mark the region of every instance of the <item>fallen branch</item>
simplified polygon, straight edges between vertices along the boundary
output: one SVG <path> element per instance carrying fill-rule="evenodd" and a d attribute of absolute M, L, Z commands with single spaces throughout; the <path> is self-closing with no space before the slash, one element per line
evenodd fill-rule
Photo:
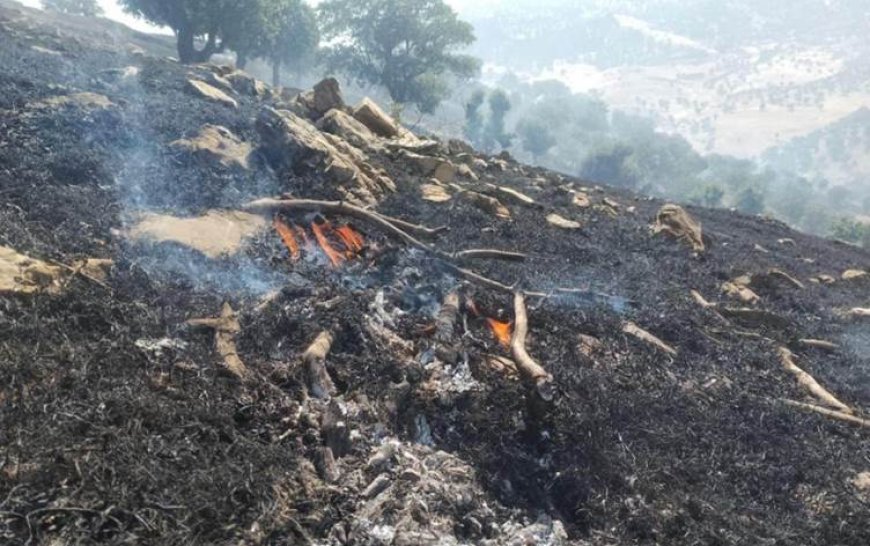
<path fill-rule="evenodd" d="M 515 316 L 514 329 L 510 345 L 513 358 L 520 372 L 524 379 L 534 385 L 539 396 L 546 401 L 552 400 L 554 393 L 553 377 L 528 354 L 526 347 L 526 340 L 528 332 L 528 318 L 525 303 L 525 297 L 521 292 L 516 292 L 514 298 L 514 312 Z"/>
<path fill-rule="evenodd" d="M 796 365 L 794 361 L 794 355 L 790 350 L 784 347 L 779 347 L 779 354 L 783 367 L 797 378 L 798 383 L 819 400 L 826 405 L 844 413 L 851 414 L 855 412 L 852 409 L 838 399 L 831 393 L 817 382 L 815 378 Z"/>
<path fill-rule="evenodd" d="M 838 345 L 832 342 L 824 340 L 812 339 L 801 339 L 797 341 L 802 346 L 820 349 L 832 352 L 838 351 L 839 347 Z"/>
<path fill-rule="evenodd" d="M 111 293 L 113 293 L 112 287 L 100 280 L 86 273 L 83 269 L 86 265 L 86 261 L 77 267 L 73 267 L 59 261 L 51 259 L 47 259 L 46 262 L 66 270 L 71 273 L 71 276 L 78 276 L 97 285 Z"/>
<path fill-rule="evenodd" d="M 420 225 L 415 224 L 393 217 L 388 216 L 380 213 L 372 211 L 372 213 L 401 228 L 422 237 L 431 238 L 436 236 L 448 230 L 448 226 L 440 226 L 436 228 L 430 228 Z"/>
<path fill-rule="evenodd" d="M 325 359 L 331 348 L 333 341 L 333 337 L 331 333 L 327 331 L 322 331 L 315 339 L 303 354 L 302 358 L 307 367 L 307 371 L 310 391 L 313 396 L 320 399 L 327 398 L 335 394 L 335 387 L 329 375 L 325 365 Z"/>
<path fill-rule="evenodd" d="M 241 381 L 247 381 L 250 377 L 250 373 L 238 354 L 235 342 L 235 336 L 242 330 L 235 312 L 229 304 L 225 302 L 222 307 L 220 316 L 216 318 L 191 319 L 186 322 L 191 326 L 211 328 L 215 330 L 215 344 L 216 350 L 223 360 L 226 369 Z"/>
<path fill-rule="evenodd" d="M 777 399 L 777 401 L 783 404 L 813 412 L 846 422 L 860 426 L 864 428 L 870 428 L 870 420 L 866 419 L 847 413 L 830 409 L 812 404 L 786 399 Z"/>
<path fill-rule="evenodd" d="M 721 307 L 719 311 L 725 317 L 748 327 L 768 327 L 782 330 L 788 328 L 792 325 L 788 319 L 768 311 L 758 309 Z"/>
<path fill-rule="evenodd" d="M 795 288 L 801 289 L 805 289 L 805 285 L 801 282 L 789 274 L 782 270 L 778 269 L 772 269 L 768 271 L 768 276 L 776 278 L 785 282 Z"/>
<path fill-rule="evenodd" d="M 284 211 L 293 211 L 318 212 L 352 217 L 372 223 L 394 237 L 443 261 L 450 271 L 467 280 L 495 290 L 507 293 L 514 293 L 516 289 L 455 264 L 455 254 L 451 254 L 438 250 L 414 237 L 402 229 L 400 225 L 412 225 L 401 221 L 395 223 L 393 219 L 372 211 L 339 201 L 325 201 L 301 199 L 283 199 L 265 198 L 248 203 L 241 208 L 246 211 L 257 213 L 269 213 L 277 210 Z M 547 297 L 548 293 L 540 292 L 525 292 L 529 297 Z"/>
<path fill-rule="evenodd" d="M 353 217 L 373 224 L 395 237 L 414 247 L 444 259 L 450 259 L 450 255 L 436 249 L 412 236 L 386 216 L 347 203 L 336 201 L 325 201 L 301 199 L 281 199 L 265 198 L 248 203 L 241 208 L 246 211 L 264 213 L 276 210 L 287 211 L 294 211 L 317 212 Z"/>
<path fill-rule="evenodd" d="M 527 254 L 491 249 L 474 249 L 470 250 L 466 250 L 454 253 L 452 257 L 457 260 L 478 259 L 492 259 L 516 262 L 524 262 L 527 258 Z"/>
<path fill-rule="evenodd" d="M 696 303 L 703 308 L 711 312 L 719 321 L 730 325 L 730 321 L 723 316 L 717 309 L 717 305 L 706 300 L 700 292 L 696 290 L 692 290 L 689 292 Z"/>
<path fill-rule="evenodd" d="M 633 322 L 628 321 L 623 324 L 622 328 L 623 332 L 651 345 L 672 357 L 675 357 L 679 354 L 677 350 L 649 332 L 641 328 Z"/>

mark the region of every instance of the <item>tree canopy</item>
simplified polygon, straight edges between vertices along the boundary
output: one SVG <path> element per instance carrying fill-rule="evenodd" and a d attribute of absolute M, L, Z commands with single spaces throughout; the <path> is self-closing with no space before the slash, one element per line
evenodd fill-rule
<path fill-rule="evenodd" d="M 252 0 L 242 9 L 235 8 L 235 13 L 224 22 L 222 32 L 223 44 L 236 52 L 239 66 L 243 69 L 247 60 L 256 57 L 262 57 L 269 60 L 274 67 L 273 82 L 277 86 L 280 82 L 280 66 L 298 66 L 305 61 L 313 58 L 320 40 L 315 11 L 302 0 Z"/>
<path fill-rule="evenodd" d="M 93 17 L 99 16 L 103 14 L 103 10 L 99 5 L 96 0 L 42 0 L 43 7 L 47 10 L 66 14 Z"/>
<path fill-rule="evenodd" d="M 479 69 L 479 61 L 473 57 L 458 53 L 459 49 L 474 43 L 473 26 L 460 20 L 455 11 L 441 0 L 327 0 L 320 5 L 322 26 L 325 36 L 331 42 L 326 59 L 331 69 L 342 71 L 361 82 L 385 87 L 394 101 L 404 104 L 414 104 L 423 112 L 431 113 L 450 92 L 445 77 L 451 74 L 458 77 L 472 77 Z"/>
<path fill-rule="evenodd" d="M 231 0 L 119 0 L 122 7 L 129 13 L 157 24 L 170 27 L 176 34 L 179 59 L 182 63 L 204 62 L 221 49 L 218 39 L 226 22 L 236 15 L 241 7 L 239 2 Z M 197 36 L 207 36 L 206 46 L 201 51 L 195 48 L 194 41 Z"/>

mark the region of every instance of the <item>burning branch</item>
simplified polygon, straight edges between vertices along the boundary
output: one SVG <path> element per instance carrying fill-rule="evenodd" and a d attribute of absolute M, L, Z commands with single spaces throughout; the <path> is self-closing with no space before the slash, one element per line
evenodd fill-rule
<path fill-rule="evenodd" d="M 536 391 L 541 398 L 546 401 L 552 400 L 554 394 L 553 377 L 528 354 L 526 347 L 526 339 L 528 331 L 528 320 L 525 302 L 525 297 L 521 292 L 516 292 L 514 298 L 515 325 L 510 345 L 512 354 L 518 368 L 524 379 L 535 385 Z"/>
<path fill-rule="evenodd" d="M 494 335 L 501 345 L 507 348 L 511 347 L 512 331 L 512 324 L 509 322 L 504 322 L 491 318 L 485 318 Z"/>
<path fill-rule="evenodd" d="M 349 258 L 363 250 L 365 242 L 361 235 L 348 225 L 343 225 L 335 229 L 336 233 L 342 241 L 347 251 L 346 253 Z"/>
<path fill-rule="evenodd" d="M 276 216 L 273 221 L 273 226 L 281 238 L 291 255 L 292 261 L 298 261 L 300 257 L 300 249 L 294 233 L 293 229 Z"/>
<path fill-rule="evenodd" d="M 323 331 L 317 336 L 313 342 L 304 353 L 302 358 L 307 367 L 310 391 L 315 398 L 327 398 L 333 395 L 336 389 L 329 375 L 325 365 L 325 359 L 331 348 L 333 341 L 333 337 L 331 333 L 327 331 Z"/>
<path fill-rule="evenodd" d="M 793 352 L 782 346 L 779 350 L 779 354 L 783 367 L 795 376 L 799 384 L 826 406 L 833 408 L 837 411 L 846 414 L 853 414 L 854 410 L 842 402 L 821 385 L 809 374 L 796 365 L 793 358 Z"/>
<path fill-rule="evenodd" d="M 329 223 L 325 222 L 321 224 L 315 221 L 311 225 L 312 230 L 321 248 L 329 259 L 333 267 L 338 268 L 344 261 L 344 257 L 336 250 L 332 247 L 327 237 L 326 233 L 332 230 Z"/>
<path fill-rule="evenodd" d="M 219 317 L 215 318 L 191 319 L 186 322 L 192 326 L 211 328 L 215 330 L 215 346 L 218 353 L 223 359 L 225 368 L 240 380 L 245 381 L 250 377 L 250 373 L 238 355 L 237 348 L 235 342 L 235 336 L 242 330 L 235 312 L 229 303 L 224 303 Z"/>
<path fill-rule="evenodd" d="M 249 203 L 243 206 L 243 210 L 256 213 L 266 213 L 278 210 L 290 212 L 319 212 L 328 214 L 349 216 L 369 223 L 380 228 L 390 235 L 443 261 L 453 273 L 471 282 L 505 293 L 514 293 L 516 288 L 483 276 L 475 272 L 461 267 L 455 263 L 462 253 L 451 254 L 438 250 L 416 238 L 404 230 L 413 227 L 416 232 L 424 228 L 343 202 L 300 199 L 284 199 L 264 198 Z M 521 254 L 485 249 L 466 251 L 470 256 L 481 257 L 486 256 L 493 257 L 495 253 L 502 259 L 509 257 L 517 260 Z M 528 297 L 548 297 L 546 292 L 525 292 Z M 443 231 L 442 227 L 435 230 L 426 230 L 425 233 Z"/>

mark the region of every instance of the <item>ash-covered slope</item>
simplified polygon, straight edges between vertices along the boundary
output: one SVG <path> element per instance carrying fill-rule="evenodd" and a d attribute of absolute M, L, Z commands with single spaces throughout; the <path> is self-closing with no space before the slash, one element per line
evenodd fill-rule
<path fill-rule="evenodd" d="M 367 103 L 347 107 L 334 80 L 299 96 L 274 91 L 241 73 L 214 66 L 191 67 L 125 50 L 114 41 L 50 25 L 32 13 L 2 10 L 0 19 L 0 543 L 63 544 L 867 544 L 870 540 L 870 445 L 864 413 L 870 406 L 867 253 L 795 232 L 776 222 L 722 211 L 677 207 L 473 152 L 460 143 L 414 137 Z M 526 312 L 528 337 L 519 335 Z"/>

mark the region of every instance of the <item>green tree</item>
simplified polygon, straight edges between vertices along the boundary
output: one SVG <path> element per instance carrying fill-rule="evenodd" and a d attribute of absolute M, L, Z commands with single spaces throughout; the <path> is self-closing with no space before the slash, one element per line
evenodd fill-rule
<path fill-rule="evenodd" d="M 300 70 L 313 59 L 320 42 L 320 35 L 315 12 L 308 4 L 301 0 L 279 0 L 273 8 L 269 15 L 271 30 L 267 33 L 266 56 L 273 64 L 273 84 L 277 87 L 281 82 L 281 67 L 286 66 L 293 69 Z"/>
<path fill-rule="evenodd" d="M 523 149 L 531 153 L 536 163 L 542 157 L 547 154 L 552 147 L 557 143 L 556 139 L 552 134 L 549 127 L 542 121 L 537 119 L 523 118 L 517 125 L 516 130 L 522 144 Z"/>
<path fill-rule="evenodd" d="M 229 12 L 223 19 L 221 30 L 223 45 L 233 50 L 237 57 L 236 65 L 240 68 L 244 68 L 249 60 L 256 57 L 261 57 L 269 60 L 273 67 L 273 85 L 280 85 L 282 67 L 301 69 L 304 64 L 313 58 L 319 44 L 319 33 L 314 10 L 302 0 L 249 0 L 242 5 L 227 8 Z"/>
<path fill-rule="evenodd" d="M 736 203 L 735 204 L 738 210 L 747 214 L 759 214 L 763 213 L 765 209 L 764 198 L 763 194 L 759 191 L 751 187 L 747 187 L 738 194 Z"/>
<path fill-rule="evenodd" d="M 46 10 L 65 14 L 93 17 L 101 16 L 104 12 L 96 0 L 42 0 L 42 5 Z"/>
<path fill-rule="evenodd" d="M 484 123 L 483 116 L 481 109 L 486 99 L 485 92 L 480 89 L 476 89 L 465 106 L 465 120 L 464 133 L 466 137 L 473 145 L 477 145 L 480 141 L 483 130 Z"/>
<path fill-rule="evenodd" d="M 716 208 L 721 207 L 725 196 L 725 192 L 720 185 L 709 183 L 695 191 L 689 202 L 707 207 Z"/>
<path fill-rule="evenodd" d="M 506 132 L 505 125 L 505 119 L 512 106 L 509 98 L 506 92 L 500 89 L 497 89 L 490 94 L 488 101 L 490 113 L 483 135 L 483 149 L 492 151 L 497 145 L 502 148 L 506 148 L 510 146 L 513 136 Z"/>
<path fill-rule="evenodd" d="M 459 77 L 471 77 L 479 71 L 479 61 L 470 56 L 457 53 L 459 49 L 474 42 L 473 26 L 460 20 L 454 10 L 441 0 L 327 0 L 319 5 L 324 36 L 333 44 L 328 48 L 326 58 L 330 69 L 343 71 L 361 82 L 385 87 L 394 101 L 403 104 L 415 104 L 423 113 L 431 113 L 450 92 L 445 79 L 450 74 Z"/>
<path fill-rule="evenodd" d="M 179 60 L 184 63 L 206 62 L 213 54 L 222 50 L 223 46 L 218 42 L 227 22 L 238 16 L 239 11 L 248 8 L 257 2 L 246 2 L 242 3 L 232 0 L 119 0 L 121 5 L 128 13 L 156 24 L 170 27 L 176 35 Z M 206 43 L 202 49 L 196 49 L 195 43 L 196 37 L 205 37 Z"/>
<path fill-rule="evenodd" d="M 579 175 L 583 179 L 595 182 L 601 182 L 625 188 L 636 188 L 640 183 L 642 178 L 634 161 L 634 150 L 628 145 L 621 143 L 606 145 L 597 151 L 590 154 L 582 163 Z"/>

